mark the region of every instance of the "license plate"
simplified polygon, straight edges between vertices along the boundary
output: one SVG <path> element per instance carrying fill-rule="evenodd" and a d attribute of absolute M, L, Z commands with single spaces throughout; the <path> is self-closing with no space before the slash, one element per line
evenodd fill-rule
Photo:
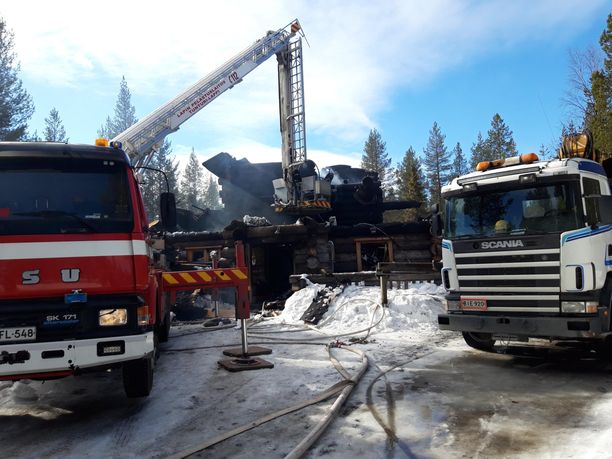
<path fill-rule="evenodd" d="M 16 327 L 14 328 L 0 328 L 0 342 L 19 341 L 30 341 L 36 339 L 36 327 Z"/>
<path fill-rule="evenodd" d="M 462 298 L 460 301 L 460 306 L 462 310 L 473 311 L 487 311 L 487 300 L 482 298 Z"/>

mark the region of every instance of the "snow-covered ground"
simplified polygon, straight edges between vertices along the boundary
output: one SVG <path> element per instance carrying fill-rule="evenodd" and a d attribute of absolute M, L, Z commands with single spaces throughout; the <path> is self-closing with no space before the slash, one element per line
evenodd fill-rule
<path fill-rule="evenodd" d="M 152 395 L 143 401 L 124 398 L 119 372 L 87 375 L 48 382 L 0 383 L 0 445 L 2 457 L 89 458 L 115 457 L 119 458 L 166 457 L 316 395 L 342 379 L 322 343 L 343 342 L 368 354 L 369 368 L 328 429 L 306 456 L 335 458 L 412 457 L 612 457 L 612 375 L 606 362 L 565 359 L 545 361 L 476 352 L 466 347 L 456 334 L 439 332 L 435 321 L 442 308 L 443 289 L 433 284 L 410 284 L 407 288 L 388 290 L 389 308 L 379 306 L 380 289 L 373 287 L 348 286 L 334 297 L 316 330 L 306 328 L 300 318 L 322 286 L 313 284 L 294 294 L 278 317 L 254 320 L 249 330 L 249 343 L 269 347 L 273 353 L 262 357 L 275 364 L 273 369 L 230 373 L 218 367 L 222 349 L 239 345 L 241 332 L 236 327 L 210 332 L 199 324 L 174 326 L 171 340 L 163 346 Z M 333 398 L 262 425 L 198 453 L 194 457 L 220 458 L 285 457 L 325 414 Z M 350 374 L 358 370 L 360 358 L 342 348 L 331 351 Z"/>

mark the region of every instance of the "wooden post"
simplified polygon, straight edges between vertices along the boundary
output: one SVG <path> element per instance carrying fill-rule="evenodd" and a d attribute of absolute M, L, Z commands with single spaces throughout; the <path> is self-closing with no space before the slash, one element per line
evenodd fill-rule
<path fill-rule="evenodd" d="M 388 285 L 389 273 L 383 271 L 380 264 L 381 263 L 377 264 L 376 276 L 379 277 L 381 292 L 381 305 L 384 307 L 388 307 L 388 297 L 387 293 Z"/>

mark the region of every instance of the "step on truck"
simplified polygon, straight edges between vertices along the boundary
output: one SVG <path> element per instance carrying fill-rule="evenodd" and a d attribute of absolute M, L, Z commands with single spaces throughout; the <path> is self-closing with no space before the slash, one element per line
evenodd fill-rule
<path fill-rule="evenodd" d="M 537 338 L 586 342 L 607 352 L 612 348 L 609 344 L 612 330 L 612 201 L 610 186 L 612 159 L 593 150 L 590 135 L 586 133 L 566 138 L 558 159 L 541 161 L 532 153 L 517 157 L 479 163 L 475 172 L 457 178 L 442 189 L 445 205 L 442 246 L 443 261 L 442 278 L 446 291 L 446 313 L 438 315 L 440 329 L 461 332 L 467 344 L 477 349 L 492 351 L 496 342 L 525 342 Z"/>

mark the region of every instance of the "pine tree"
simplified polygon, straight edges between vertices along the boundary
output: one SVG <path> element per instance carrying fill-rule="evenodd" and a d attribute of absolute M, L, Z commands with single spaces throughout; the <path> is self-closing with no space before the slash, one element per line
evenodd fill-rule
<path fill-rule="evenodd" d="M 110 139 L 113 138 L 130 127 L 138 121 L 135 115 L 135 108 L 131 103 L 131 94 L 124 76 L 120 84 L 120 88 L 114 110 L 114 118 L 108 117 L 105 122 L 98 131 L 98 136 Z"/>
<path fill-rule="evenodd" d="M 193 210 L 192 207 L 202 208 L 206 207 L 203 201 L 203 186 L 204 172 L 202 167 L 200 164 L 193 148 L 184 171 L 180 186 L 181 207 Z"/>
<path fill-rule="evenodd" d="M 44 140 L 38 135 L 38 133 L 36 129 L 33 134 L 29 134 L 25 136 L 24 140 L 26 141 L 33 142 L 40 142 Z"/>
<path fill-rule="evenodd" d="M 398 187 L 398 198 L 402 200 L 414 200 L 422 203 L 426 202 L 425 184 L 425 180 L 421 169 L 421 165 L 412 146 L 406 152 L 401 163 L 397 166 L 396 171 Z M 405 221 L 415 220 L 417 216 L 423 213 L 423 206 L 418 209 L 408 209 L 401 211 L 401 219 Z"/>
<path fill-rule="evenodd" d="M 485 142 L 488 159 L 489 160 L 499 159 L 518 155 L 515 142 L 512 136 L 512 132 L 497 112 L 491 122 L 491 127 L 487 134 L 487 138 Z"/>
<path fill-rule="evenodd" d="M 364 169 L 378 173 L 378 176 L 384 191 L 389 190 L 393 185 L 393 173 L 390 169 L 391 164 L 391 160 L 388 156 L 386 150 L 386 143 L 382 140 L 381 136 L 376 129 L 372 129 L 364 146 L 364 154 L 362 155 L 361 166 Z"/>
<path fill-rule="evenodd" d="M 427 145 L 424 150 L 425 166 L 425 173 L 427 180 L 427 189 L 431 205 L 436 204 L 442 207 L 441 189 L 442 185 L 446 184 L 450 176 L 451 168 L 449 154 L 445 145 L 445 137 L 441 132 L 437 122 L 434 122 L 429 137 Z"/>
<path fill-rule="evenodd" d="M 471 150 L 471 158 L 470 160 L 471 170 L 475 170 L 477 165 L 479 162 L 492 159 L 493 158 L 489 158 L 486 149 L 486 145 L 485 141 L 482 136 L 481 132 L 479 132 L 476 142 L 472 145 Z"/>
<path fill-rule="evenodd" d="M 45 118 L 45 128 L 43 132 L 44 140 L 52 142 L 67 142 L 70 140 L 66 137 L 66 133 L 58 111 L 54 108 L 52 108 L 49 114 L 49 118 Z"/>
<path fill-rule="evenodd" d="M 14 45 L 14 33 L 8 29 L 5 20 L 0 17 L 0 140 L 7 141 L 13 141 L 24 140 L 27 135 L 28 122 L 34 112 L 34 106 L 30 95 L 22 86 L 22 81 L 17 77 L 20 67 L 13 49 Z"/>
<path fill-rule="evenodd" d="M 539 159 L 543 160 L 552 159 L 556 156 L 556 154 L 543 144 L 541 144 L 539 149 L 538 154 Z"/>
<path fill-rule="evenodd" d="M 105 123 L 98 129 L 98 137 L 110 139 L 116 137 L 113 133 L 114 131 L 112 126 L 113 122 L 110 116 L 107 116 Z"/>
<path fill-rule="evenodd" d="M 161 193 L 169 191 L 176 195 L 178 191 L 177 185 L 178 169 L 178 163 L 174 162 L 174 158 L 170 156 L 171 152 L 171 143 L 166 140 L 158 150 L 154 152 L 147 167 L 158 169 L 164 172 L 166 176 L 156 171 L 141 169 L 140 174 L 142 178 L 141 187 L 144 205 L 150 222 L 159 217 L 159 199 Z M 166 177 L 168 181 L 166 184 Z"/>
<path fill-rule="evenodd" d="M 452 178 L 461 176 L 465 174 L 470 170 L 466 160 L 463 154 L 461 146 L 458 141 L 453 150 L 452 155 L 453 161 L 451 169 L 450 177 Z"/>
<path fill-rule="evenodd" d="M 218 209 L 221 207 L 220 202 L 220 197 L 219 190 L 217 182 L 213 176 L 209 174 L 206 187 L 203 196 L 203 202 L 204 206 L 210 209 Z"/>
<path fill-rule="evenodd" d="M 593 108 L 591 114 L 585 118 L 585 126 L 590 129 L 593 135 L 593 143 L 595 148 L 606 153 L 612 153 L 612 13 L 607 18 L 607 29 L 601 34 L 600 43 L 605 56 L 603 68 L 593 73 L 591 77 L 591 91 L 593 98 Z"/>

